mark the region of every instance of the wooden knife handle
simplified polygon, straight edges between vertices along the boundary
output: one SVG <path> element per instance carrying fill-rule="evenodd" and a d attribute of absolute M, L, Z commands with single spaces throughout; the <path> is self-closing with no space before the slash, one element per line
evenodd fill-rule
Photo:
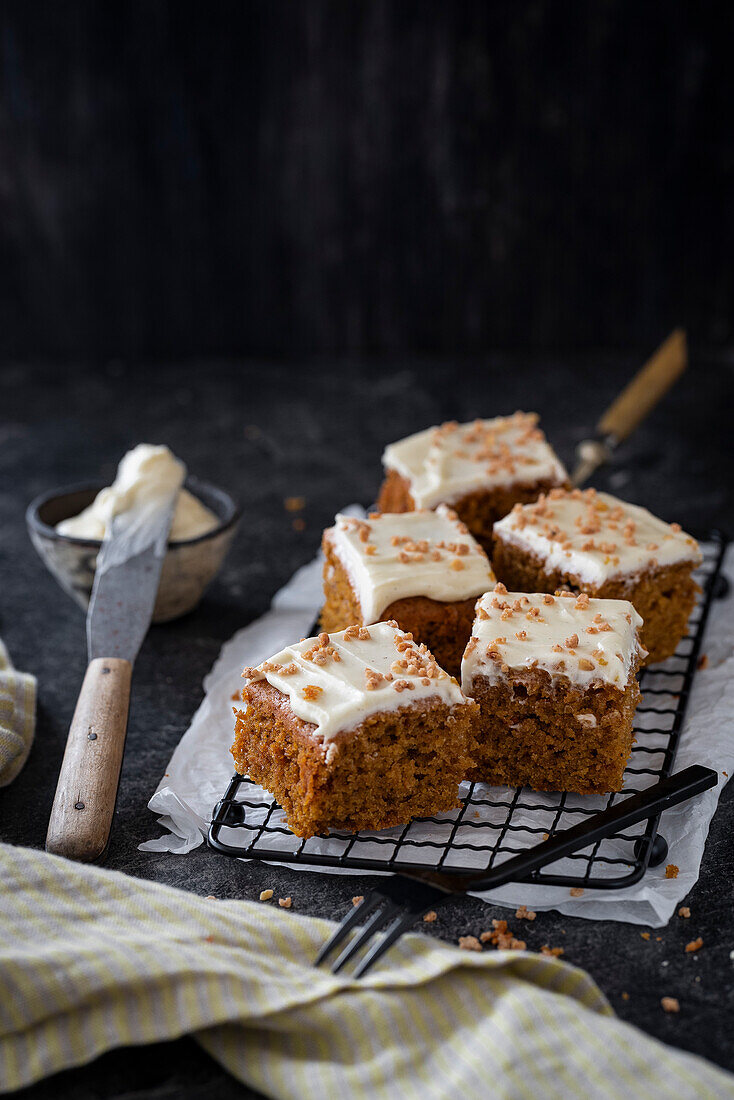
<path fill-rule="evenodd" d="M 46 851 L 82 862 L 91 862 L 101 858 L 107 846 L 116 800 L 127 728 L 132 670 L 132 664 L 127 660 L 98 658 L 89 663 L 73 716 L 52 809 L 46 840 Z"/>
<path fill-rule="evenodd" d="M 598 431 L 603 435 L 613 435 L 617 441 L 625 440 L 663 397 L 687 366 L 687 349 L 685 332 L 681 329 L 675 329 L 606 411 L 599 422 Z"/>

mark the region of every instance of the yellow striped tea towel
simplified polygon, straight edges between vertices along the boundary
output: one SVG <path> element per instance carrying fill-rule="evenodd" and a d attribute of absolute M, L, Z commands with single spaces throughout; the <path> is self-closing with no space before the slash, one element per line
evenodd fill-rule
<path fill-rule="evenodd" d="M 33 851 L 0 844 L 0 1087 L 12 1091 L 64 1068 L 84 1063 L 113 1046 L 148 1043 L 189 1033 L 239 1080 L 269 1096 L 439 1100 L 454 1096 L 516 1100 L 524 1098 L 734 1098 L 734 1079 L 701 1059 L 667 1047 L 617 1019 L 592 979 L 584 972 L 558 960 L 522 952 L 470 953 L 417 933 L 406 936 L 367 977 L 358 982 L 310 966 L 317 950 L 334 928 L 329 921 L 298 916 L 273 904 L 213 900 Z"/>
<path fill-rule="evenodd" d="M 2 640 L 0 640 L 0 787 L 6 786 L 19 774 L 27 759 L 33 740 L 35 728 L 36 694 L 36 681 L 34 676 L 15 670 Z"/>

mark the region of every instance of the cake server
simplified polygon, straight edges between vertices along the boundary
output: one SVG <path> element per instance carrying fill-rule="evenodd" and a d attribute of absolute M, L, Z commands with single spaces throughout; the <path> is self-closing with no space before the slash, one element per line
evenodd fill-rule
<path fill-rule="evenodd" d="M 382 938 L 374 941 L 352 974 L 352 978 L 359 978 L 410 928 L 428 911 L 436 908 L 453 896 L 472 891 L 494 889 L 511 882 L 523 882 L 535 871 L 559 859 L 589 847 L 607 837 L 614 836 L 650 817 L 654 817 L 715 785 L 719 778 L 717 772 L 700 765 L 692 765 L 683 770 L 536 845 L 530 847 L 491 869 L 473 872 L 418 871 L 401 873 L 380 880 L 380 884 L 353 907 L 318 953 L 313 965 L 319 966 L 333 950 L 343 944 L 350 932 L 359 925 L 364 925 L 337 957 L 331 968 L 335 974 L 365 946 L 386 921 L 391 920 Z"/>
<path fill-rule="evenodd" d="M 627 438 L 659 402 L 687 367 L 687 347 L 685 330 L 675 329 L 634 377 L 599 420 L 593 436 L 580 442 L 577 448 L 577 464 L 572 476 L 573 485 L 579 487 L 586 482 L 596 469 L 610 460 L 616 447 Z"/>
<path fill-rule="evenodd" d="M 126 736 L 133 664 L 150 625 L 179 486 L 167 489 L 133 505 L 131 509 L 114 518 L 98 556 L 87 620 L 88 665 L 70 728 L 47 833 L 46 850 L 84 863 L 101 859 L 107 847 L 115 805 Z"/>

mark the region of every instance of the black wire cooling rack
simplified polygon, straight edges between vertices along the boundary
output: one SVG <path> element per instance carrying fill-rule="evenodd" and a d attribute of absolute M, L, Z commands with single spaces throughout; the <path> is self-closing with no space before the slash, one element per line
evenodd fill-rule
<path fill-rule="evenodd" d="M 235 857 L 341 870 L 388 872 L 419 870 L 483 871 L 534 843 L 612 805 L 616 799 L 639 791 L 671 773 L 691 689 L 699 662 L 701 643 L 712 600 L 725 594 L 728 584 L 720 569 L 728 540 L 714 531 L 700 540 L 704 558 L 696 577 L 702 589 L 685 635 L 672 658 L 641 673 L 642 703 L 636 712 L 635 741 L 621 792 L 605 796 L 541 793 L 525 788 L 514 789 L 491 787 L 481 783 L 464 783 L 460 791 L 461 805 L 452 812 L 413 821 L 402 827 L 375 832 L 347 833 L 335 830 L 326 837 L 297 838 L 286 825 L 283 812 L 270 795 L 246 777 L 234 775 L 214 812 L 208 836 L 209 845 L 217 852 Z M 525 881 L 567 887 L 622 888 L 638 882 L 649 865 L 659 865 L 667 856 L 667 843 L 657 833 L 659 816 L 553 864 L 553 871 L 535 871 Z"/>

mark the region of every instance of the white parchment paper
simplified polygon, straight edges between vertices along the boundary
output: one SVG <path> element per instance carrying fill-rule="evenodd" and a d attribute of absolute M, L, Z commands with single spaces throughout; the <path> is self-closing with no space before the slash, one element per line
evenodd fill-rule
<path fill-rule="evenodd" d="M 676 760 L 676 771 L 694 762 L 709 766 L 719 773 L 720 783 L 693 801 L 664 813 L 660 828 L 669 845 L 668 861 L 679 866 L 678 878 L 665 878 L 665 865 L 650 869 L 639 883 L 625 889 L 586 889 L 581 897 L 571 897 L 568 888 L 514 884 L 477 895 L 489 901 L 514 908 L 522 903 L 535 910 L 556 909 L 567 914 L 594 919 L 613 919 L 657 927 L 665 924 L 697 879 L 710 821 L 715 811 L 721 788 L 734 766 L 734 595 L 713 602 L 703 647 L 708 665 L 697 673 Z M 229 750 L 233 735 L 232 696 L 241 686 L 241 669 L 246 665 L 255 665 L 294 640 L 309 633 L 322 601 L 320 558 L 300 569 L 275 597 L 267 614 L 236 633 L 224 646 L 214 666 L 204 681 L 205 697 L 173 755 L 149 806 L 167 832 L 141 845 L 141 850 L 187 853 L 203 842 L 212 809 L 225 790 L 234 768 Z M 558 796 L 533 794 L 533 812 L 515 811 L 514 824 L 546 828 L 552 821 Z M 456 839 L 481 841 L 475 819 L 501 822 L 507 813 L 503 807 L 473 807 Z M 449 814 L 445 824 L 415 823 L 410 835 L 423 839 L 444 840 L 450 831 Z M 370 834 L 364 834 L 354 854 L 385 859 L 386 846 L 370 843 Z M 341 852 L 346 842 L 331 838 L 309 840 L 309 852 Z M 512 794 L 506 789 L 484 788 L 489 801 L 508 801 Z M 249 788 L 248 799 L 268 805 L 271 799 L 261 788 Z M 648 684 L 677 690 L 675 678 L 648 678 Z M 641 716 L 639 725 L 651 727 L 669 720 L 653 714 Z M 539 840 L 537 833 L 515 833 L 518 847 Z M 459 853 L 446 867 L 468 866 L 472 856 Z M 553 866 L 561 873 L 579 873 L 579 862 Z M 262 842 L 282 848 L 291 842 L 279 834 Z M 640 789 L 655 781 L 655 776 L 638 776 L 635 786 Z M 650 696 L 643 704 L 664 705 L 665 697 Z M 570 795 L 568 804 L 572 810 L 575 798 L 588 807 L 592 800 Z M 623 875 L 626 867 L 609 865 L 608 874 Z M 604 854 L 615 855 L 615 842 L 605 842 Z M 730 550 L 724 568 L 730 572 L 734 559 Z M 681 668 L 675 658 L 659 668 Z M 399 836 L 402 830 L 386 830 L 379 836 Z M 416 848 L 414 858 L 425 859 L 426 849 Z M 651 732 L 646 743 L 655 748 L 655 734 Z M 573 817 L 563 817 L 564 828 L 574 823 Z"/>

